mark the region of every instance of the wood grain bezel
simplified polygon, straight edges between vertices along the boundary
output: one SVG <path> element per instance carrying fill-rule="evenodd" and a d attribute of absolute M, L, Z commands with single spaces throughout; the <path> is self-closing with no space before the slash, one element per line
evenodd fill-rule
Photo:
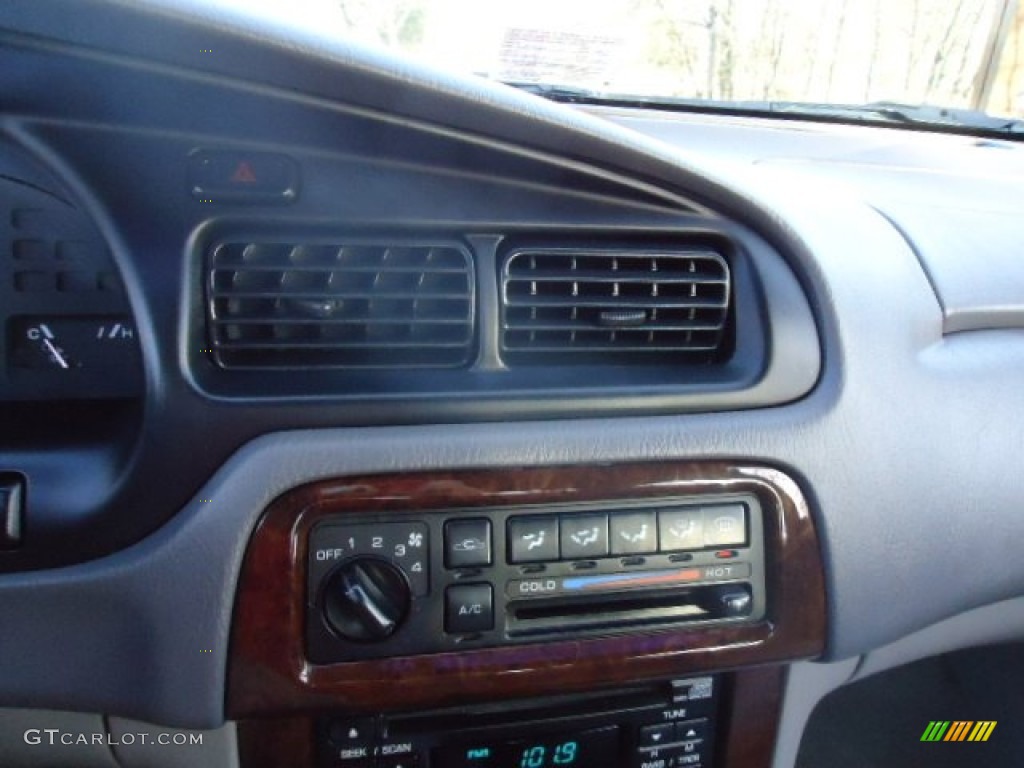
<path fill-rule="evenodd" d="M 240 577 L 232 631 L 227 706 L 233 718 L 320 711 L 389 712 L 611 687 L 625 683 L 813 657 L 822 653 L 825 639 L 825 594 L 819 547 L 810 510 L 796 482 L 777 469 L 751 464 L 715 462 L 685 462 L 415 473 L 338 479 L 309 484 L 284 494 L 269 506 L 252 534 Z M 768 614 L 764 620 L 753 624 L 664 629 L 633 634 L 377 660 L 318 665 L 306 660 L 304 648 L 307 537 L 312 525 L 329 516 L 386 511 L 396 515 L 431 510 L 692 496 L 752 492 L 763 508 L 767 565 Z"/>

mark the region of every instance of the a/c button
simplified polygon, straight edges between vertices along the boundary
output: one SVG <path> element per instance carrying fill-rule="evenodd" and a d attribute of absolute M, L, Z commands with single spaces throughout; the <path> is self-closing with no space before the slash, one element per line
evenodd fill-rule
<path fill-rule="evenodd" d="M 466 634 L 486 631 L 493 628 L 493 590 L 491 584 L 464 584 L 448 587 L 446 591 L 446 602 L 445 625 L 446 631 L 451 634 Z"/>

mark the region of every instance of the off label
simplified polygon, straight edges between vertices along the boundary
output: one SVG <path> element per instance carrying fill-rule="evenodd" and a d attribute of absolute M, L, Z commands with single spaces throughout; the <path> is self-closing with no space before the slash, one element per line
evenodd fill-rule
<path fill-rule="evenodd" d="M 429 532 L 425 523 L 415 523 L 358 524 L 345 526 L 331 525 L 317 530 L 314 534 L 314 541 L 311 545 L 311 560 L 322 568 L 331 568 L 335 562 L 357 555 L 371 555 L 391 561 L 404 572 L 414 595 L 418 597 L 429 594 Z"/>

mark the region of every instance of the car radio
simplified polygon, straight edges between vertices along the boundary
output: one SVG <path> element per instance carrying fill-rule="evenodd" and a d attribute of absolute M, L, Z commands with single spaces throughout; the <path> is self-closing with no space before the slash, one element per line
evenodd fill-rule
<path fill-rule="evenodd" d="M 728 494 L 641 502 L 451 510 L 395 514 L 382 513 L 329 516 L 317 523 L 309 533 L 306 629 L 308 659 L 322 663 L 422 654 L 694 625 L 757 621 L 765 616 L 763 521 L 759 501 L 752 494 Z"/>
<path fill-rule="evenodd" d="M 323 768 L 563 768 L 711 768 L 721 679 L 713 676 L 702 676 L 603 692 L 538 699 L 407 715 L 365 717 L 324 716 L 317 723 L 318 763 Z"/>

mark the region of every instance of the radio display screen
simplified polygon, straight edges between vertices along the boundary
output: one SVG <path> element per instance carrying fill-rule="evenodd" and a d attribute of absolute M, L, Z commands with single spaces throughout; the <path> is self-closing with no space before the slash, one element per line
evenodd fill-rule
<path fill-rule="evenodd" d="M 608 765 L 609 756 L 618 756 L 620 747 L 618 726 L 612 726 L 576 733 L 547 735 L 536 739 L 478 743 L 472 743 L 461 746 L 449 746 L 435 750 L 431 765 L 440 768 L 598 768 Z"/>

